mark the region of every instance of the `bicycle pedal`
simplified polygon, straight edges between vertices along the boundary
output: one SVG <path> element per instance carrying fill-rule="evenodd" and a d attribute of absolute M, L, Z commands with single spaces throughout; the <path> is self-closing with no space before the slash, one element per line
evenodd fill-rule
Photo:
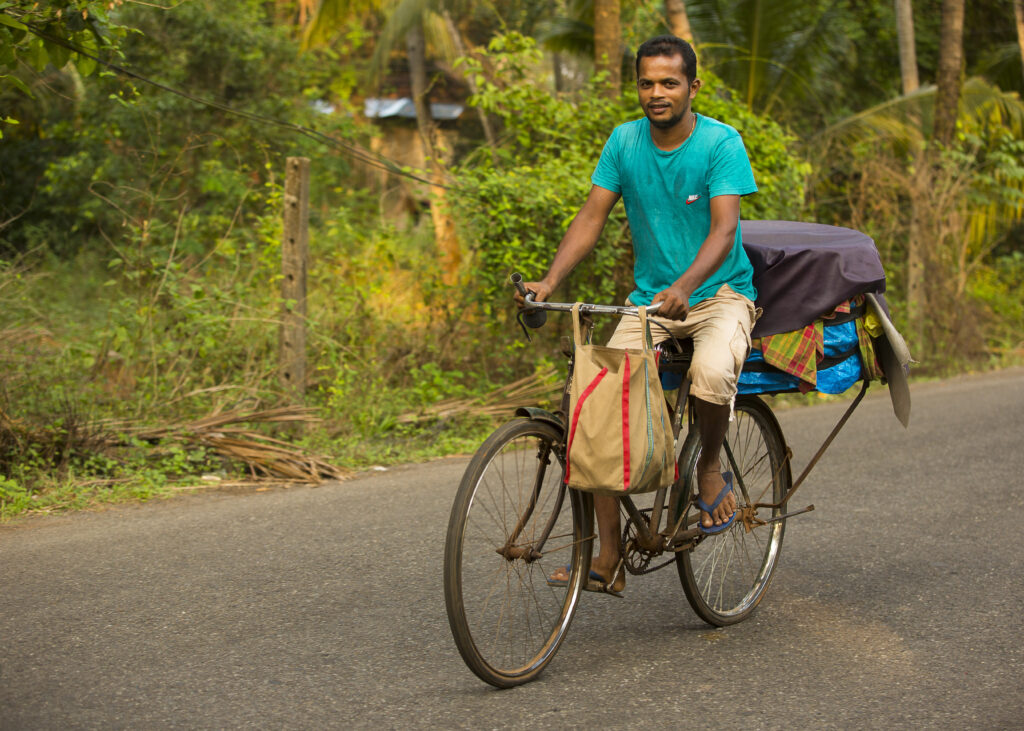
<path fill-rule="evenodd" d="M 763 524 L 767 524 L 784 520 L 791 517 L 809 512 L 814 510 L 815 506 L 812 504 L 802 509 L 798 510 L 778 516 L 773 517 L 767 520 L 763 521 Z"/>

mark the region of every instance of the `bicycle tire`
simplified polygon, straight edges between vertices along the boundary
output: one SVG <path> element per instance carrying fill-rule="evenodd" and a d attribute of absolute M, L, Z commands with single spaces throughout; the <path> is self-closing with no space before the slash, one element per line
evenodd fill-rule
<path fill-rule="evenodd" d="M 480 447 L 463 476 L 451 512 L 445 546 L 444 583 L 447 614 L 456 645 L 467 666 L 482 680 L 502 689 L 534 680 L 551 660 L 564 639 L 576 609 L 589 568 L 592 545 L 592 504 L 587 496 L 565 487 L 558 446 L 563 443 L 561 430 L 544 420 L 517 419 L 501 426 Z M 540 547 L 543 555 L 530 559 L 502 554 L 510 547 L 525 550 L 541 538 L 550 522 L 546 540 Z M 546 580 L 559 566 L 570 566 L 570 578 L 565 587 L 550 587 Z M 536 487 L 537 498 L 529 508 Z M 514 527 L 524 523 L 517 535 Z"/>
<path fill-rule="evenodd" d="M 714 626 L 727 626 L 741 621 L 750 615 L 763 598 L 778 564 L 785 527 L 785 519 L 748 529 L 738 515 L 734 524 L 721 533 L 700 537 L 694 548 L 676 553 L 678 574 L 689 603 L 700 618 Z M 730 424 L 721 458 L 723 471 L 732 471 L 738 512 L 758 502 L 777 503 L 789 490 L 791 477 L 784 439 L 779 424 L 768 406 L 756 396 L 741 396 L 736 399 L 734 419 Z M 680 460 L 682 491 L 678 491 L 673 503 L 677 517 L 686 496 L 696 494 L 696 465 L 701 452 L 699 433 L 694 429 L 685 441 Z M 695 526 L 700 517 L 700 511 L 692 500 L 687 500 L 685 524 Z M 780 516 L 785 508 L 759 508 L 757 517 L 763 520 Z"/>

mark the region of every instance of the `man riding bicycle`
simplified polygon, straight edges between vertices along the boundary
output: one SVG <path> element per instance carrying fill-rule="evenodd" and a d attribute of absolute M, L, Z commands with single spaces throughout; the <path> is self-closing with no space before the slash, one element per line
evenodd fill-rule
<path fill-rule="evenodd" d="M 606 143 L 594 173 L 588 197 L 563 238 L 543 280 L 524 284 L 537 301 L 545 301 L 580 261 L 594 249 L 613 206 L 622 197 L 630 227 L 634 251 L 634 289 L 627 300 L 630 305 L 663 304 L 651 321 L 660 323 L 678 337 L 692 337 L 695 351 L 689 371 L 702 448 L 697 466 L 701 511 L 700 529 L 707 534 L 723 531 L 735 520 L 735 505 L 730 474 L 720 472 L 719 455 L 731 414 L 739 374 L 750 345 L 750 332 L 755 319 L 753 271 L 740 239 L 740 198 L 757 190 L 743 141 L 734 128 L 692 111 L 691 104 L 702 84 L 696 77 L 696 57 L 689 43 L 673 36 L 660 36 L 644 42 L 637 51 L 636 63 L 638 98 L 645 117 L 616 127 Z M 594 496 L 601 550 L 591 563 L 592 575 L 598 589 L 618 594 L 625 586 L 625 573 L 620 565 L 618 500 L 614 497 Z M 623 318 L 608 343 L 610 347 L 641 348 L 643 335 L 638 320 Z M 550 576 L 550 583 L 566 583 L 570 577 L 563 568 Z M 669 336 L 657 325 L 651 331 L 655 345 Z"/>

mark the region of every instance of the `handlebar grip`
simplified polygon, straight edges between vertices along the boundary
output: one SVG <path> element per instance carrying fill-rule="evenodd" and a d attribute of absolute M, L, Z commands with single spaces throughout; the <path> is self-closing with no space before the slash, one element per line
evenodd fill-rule
<path fill-rule="evenodd" d="M 546 311 L 538 309 L 525 309 L 522 316 L 525 324 L 532 329 L 537 329 L 544 325 L 546 321 Z M 534 293 L 526 289 L 523 282 L 521 273 L 515 272 L 510 275 L 510 280 L 527 303 L 531 303 L 533 300 Z"/>

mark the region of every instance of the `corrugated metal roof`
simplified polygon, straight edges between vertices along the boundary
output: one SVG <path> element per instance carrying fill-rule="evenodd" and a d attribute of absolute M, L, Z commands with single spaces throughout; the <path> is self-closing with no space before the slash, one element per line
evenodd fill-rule
<path fill-rule="evenodd" d="M 387 118 L 398 117 L 415 119 L 416 115 L 413 101 L 409 96 L 397 99 L 385 99 L 369 98 L 365 100 L 364 109 L 365 116 L 372 119 L 377 118 Z M 437 120 L 456 120 L 462 113 L 465 107 L 459 104 L 443 103 L 431 103 L 430 107 L 432 117 Z"/>

